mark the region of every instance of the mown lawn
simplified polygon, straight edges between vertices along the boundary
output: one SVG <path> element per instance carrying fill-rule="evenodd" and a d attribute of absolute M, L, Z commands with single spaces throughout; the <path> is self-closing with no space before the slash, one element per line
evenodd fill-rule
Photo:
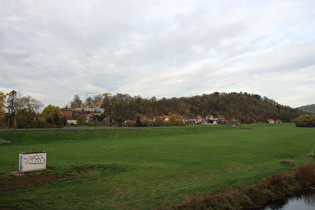
<path fill-rule="evenodd" d="M 242 126 L 249 129 L 239 129 L 228 126 L 197 126 L 175 127 L 161 127 L 149 129 L 106 129 L 84 130 L 56 130 L 0 131 L 0 139 L 10 140 L 11 144 L 0 145 L 0 172 L 1 182 L 13 183 L 26 177 L 36 180 L 37 184 L 27 188 L 15 187 L 15 189 L 0 190 L 0 207 L 27 208 L 98 208 L 113 209 L 117 208 L 128 209 L 132 208 L 143 209 L 164 207 L 169 208 L 173 205 L 181 203 L 196 194 L 204 194 L 211 191 L 215 193 L 252 184 L 264 178 L 280 173 L 280 170 L 293 170 L 292 166 L 280 163 L 285 159 L 299 165 L 314 158 L 307 155 L 315 146 L 315 128 L 298 128 L 293 124 L 254 124 Z M 49 170 L 39 175 L 27 174 L 23 177 L 15 177 L 8 172 L 18 169 L 18 152 L 27 150 L 45 150 L 47 154 L 47 166 Z M 46 176 L 54 182 L 42 186 L 35 176 Z"/>

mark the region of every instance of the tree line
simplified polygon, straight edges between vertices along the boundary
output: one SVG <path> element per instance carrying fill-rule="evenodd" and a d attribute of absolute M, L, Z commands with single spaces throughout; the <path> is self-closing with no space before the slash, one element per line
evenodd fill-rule
<path fill-rule="evenodd" d="M 68 110 L 72 108 L 95 107 L 100 107 L 105 110 L 101 115 L 93 116 L 94 122 L 101 122 L 107 119 L 112 123 L 116 125 L 120 125 L 127 122 L 132 123 L 136 123 L 137 119 L 141 119 L 143 125 L 157 116 L 167 115 L 176 117 L 176 121 L 181 116 L 187 118 L 192 118 L 196 116 L 219 115 L 224 115 L 226 120 L 236 120 L 241 123 L 265 123 L 269 118 L 278 119 L 284 122 L 293 122 L 303 111 L 280 104 L 271 99 L 255 94 L 230 92 L 232 93 L 222 93 L 216 92 L 209 94 L 198 95 L 189 97 L 177 97 L 156 99 L 156 97 L 146 98 L 139 96 L 130 96 L 129 94 L 115 93 L 117 94 L 106 93 L 87 98 L 84 102 L 79 96 L 75 95 L 72 101 L 64 107 L 60 108 L 49 104 L 42 112 L 43 104 L 30 96 L 21 96 L 14 90 L 7 94 L 0 92 L 0 111 L 3 116 L 1 122 L 1 127 L 14 127 L 18 128 L 33 127 L 43 127 L 51 125 L 62 126 L 66 125 L 66 120 L 60 116 L 60 110 Z M 80 115 L 86 114 L 82 108 Z M 40 111 L 42 115 L 39 118 Z"/>
<path fill-rule="evenodd" d="M 14 90 L 7 94 L 0 92 L 0 115 L 1 113 L 0 126 L 2 128 L 18 128 L 35 127 L 39 127 L 41 123 L 37 115 L 43 105 L 41 102 L 35 99 L 30 96 L 23 96 Z"/>
<path fill-rule="evenodd" d="M 140 96 L 131 96 L 128 94 L 115 93 L 117 94 L 106 93 L 88 98 L 87 103 L 92 104 L 96 104 L 105 109 L 105 112 L 101 115 L 99 120 L 105 117 L 111 118 L 111 120 L 120 124 L 128 120 L 136 120 L 139 115 L 142 119 L 152 119 L 156 116 L 170 115 L 175 114 L 188 118 L 196 116 L 203 116 L 212 115 L 216 116 L 220 115 L 224 115 L 226 120 L 230 120 L 234 119 L 242 123 L 259 123 L 267 122 L 268 119 L 278 119 L 284 122 L 291 122 L 303 112 L 297 109 L 292 109 L 291 107 L 282 105 L 271 99 L 256 94 L 242 93 L 221 93 L 216 92 L 212 93 L 189 97 L 171 98 L 164 98 L 158 99 L 155 97 L 147 98 L 143 98 Z M 79 96 L 75 96 L 71 104 L 76 104 L 76 106 L 82 106 L 83 102 L 79 98 Z"/>
<path fill-rule="evenodd" d="M 197 96 L 175 98 L 177 97 L 157 99 L 156 97 L 148 98 L 143 98 L 139 96 L 130 97 L 130 95 L 118 93 L 114 95 L 107 93 L 103 94 L 102 101 L 102 106 L 105 110 L 104 115 L 111 118 L 120 123 L 128 119 L 133 120 L 139 115 L 151 119 L 155 116 L 178 114 L 187 117 L 214 115 L 215 116 L 224 115 L 227 120 L 235 119 L 242 123 L 251 123 L 266 122 L 270 118 L 282 120 L 284 122 L 291 122 L 302 113 L 300 110 L 291 108 L 280 104 L 271 99 L 256 94 L 240 93 L 221 93 L 215 92 L 211 94 L 205 94 Z"/>

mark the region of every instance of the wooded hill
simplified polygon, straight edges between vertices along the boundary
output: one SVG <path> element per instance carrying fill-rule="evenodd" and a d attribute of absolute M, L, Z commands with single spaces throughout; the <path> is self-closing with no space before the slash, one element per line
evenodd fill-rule
<path fill-rule="evenodd" d="M 292 109 L 291 107 L 282 105 L 271 99 L 256 94 L 240 93 L 220 93 L 216 92 L 211 94 L 206 94 L 189 97 L 155 99 L 157 97 L 147 98 L 143 98 L 139 96 L 130 97 L 130 95 L 118 93 L 114 95 L 108 93 L 104 93 L 101 98 L 102 102 L 101 105 L 105 110 L 101 117 L 109 117 L 119 123 L 123 122 L 126 120 L 135 120 L 139 115 L 148 119 L 153 119 L 154 116 L 170 115 L 175 113 L 185 117 L 215 115 L 224 115 L 226 120 L 234 119 L 242 123 L 250 123 L 267 122 L 268 119 L 279 119 L 283 122 L 292 122 L 303 112 L 298 109 Z M 93 98 L 89 100 L 93 102 Z"/>
<path fill-rule="evenodd" d="M 297 108 L 303 111 L 310 112 L 315 112 L 315 104 L 310 104 L 312 105 L 307 105 L 299 107 Z"/>

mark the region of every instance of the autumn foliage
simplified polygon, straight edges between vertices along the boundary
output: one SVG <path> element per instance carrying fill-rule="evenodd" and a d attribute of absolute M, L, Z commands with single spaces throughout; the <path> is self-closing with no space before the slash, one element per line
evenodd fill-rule
<path fill-rule="evenodd" d="M 299 116 L 295 121 L 296 126 L 299 127 L 315 127 L 315 115 L 304 114 L 304 115 Z"/>

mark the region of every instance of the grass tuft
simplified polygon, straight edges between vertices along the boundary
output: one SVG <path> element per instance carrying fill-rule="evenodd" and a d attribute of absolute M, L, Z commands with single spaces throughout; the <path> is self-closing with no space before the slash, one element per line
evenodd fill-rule
<path fill-rule="evenodd" d="M 284 164 L 294 167 L 295 165 L 294 161 L 282 160 L 281 163 Z"/>

